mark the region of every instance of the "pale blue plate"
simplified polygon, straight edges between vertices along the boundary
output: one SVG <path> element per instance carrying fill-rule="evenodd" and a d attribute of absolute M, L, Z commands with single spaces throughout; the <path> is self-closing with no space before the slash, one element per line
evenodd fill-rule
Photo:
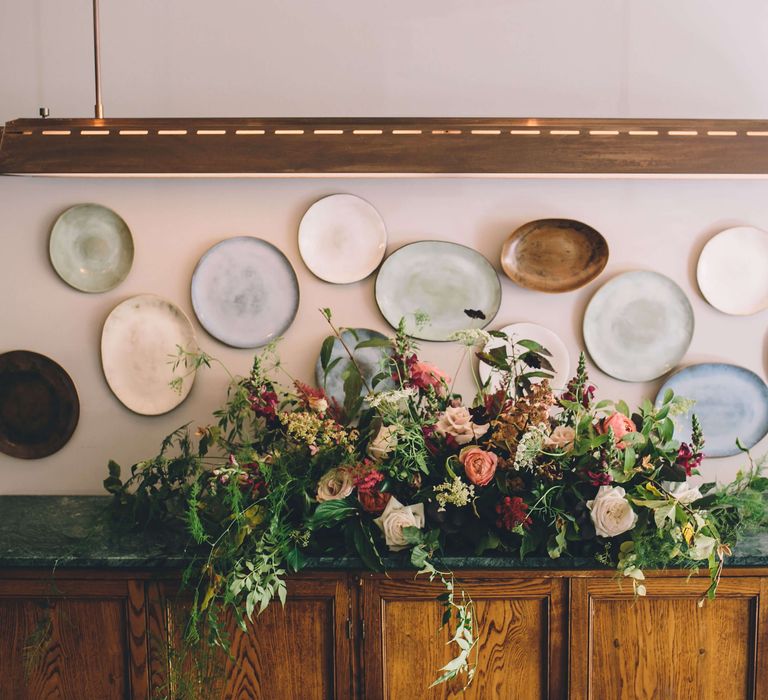
<path fill-rule="evenodd" d="M 658 405 L 669 388 L 677 395 L 697 401 L 689 413 L 674 417 L 675 427 L 675 439 L 688 442 L 690 438 L 691 424 L 691 414 L 695 413 L 700 420 L 705 441 L 704 452 L 707 457 L 724 457 L 740 453 L 735 443 L 738 437 L 746 447 L 750 448 L 760 441 L 768 432 L 768 386 L 757 374 L 743 367 L 724 363 L 704 363 L 687 367 L 672 375 L 661 388 L 656 400 Z"/>
<path fill-rule="evenodd" d="M 341 334 L 344 342 L 353 355 L 365 382 L 372 388 L 373 378 L 382 371 L 384 359 L 391 353 L 391 349 L 384 347 L 375 347 L 355 349 L 358 344 L 366 340 L 377 339 L 386 340 L 386 336 L 376 331 L 365 329 L 346 329 Z M 336 400 L 342 406 L 344 402 L 344 374 L 351 362 L 348 354 L 337 337 L 334 343 L 330 357 L 329 364 L 338 358 L 341 360 L 331 369 L 326 380 L 323 371 L 321 361 L 319 356 L 316 365 L 316 380 L 317 386 L 323 388 L 327 396 Z M 392 389 L 396 386 L 391 379 L 386 379 L 375 386 L 376 393 Z M 363 388 L 362 393 L 367 394 L 367 389 Z"/>

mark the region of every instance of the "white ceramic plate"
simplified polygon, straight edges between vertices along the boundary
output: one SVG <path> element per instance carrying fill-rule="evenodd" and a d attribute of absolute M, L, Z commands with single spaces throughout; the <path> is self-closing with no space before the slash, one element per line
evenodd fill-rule
<path fill-rule="evenodd" d="M 752 227 L 743 226 L 728 229 L 714 236 L 704 247 L 699 258 L 697 269 L 697 279 L 702 294 L 712 306 L 725 313 L 735 315 L 750 315 L 768 308 L 768 232 Z"/>
<path fill-rule="evenodd" d="M 387 234 L 384 222 L 378 211 L 368 202 L 356 196 L 347 194 L 338 194 L 326 197 L 316 202 L 307 210 L 300 224 L 298 237 L 300 253 L 306 265 L 317 277 L 328 282 L 341 284 L 359 281 L 371 274 L 379 265 L 384 257 L 387 241 Z"/>
<path fill-rule="evenodd" d="M 200 259 L 193 274 L 191 286 L 192 303 L 197 318 L 208 333 L 229 346 L 241 348 L 252 348 L 264 345 L 282 335 L 294 320 L 299 304 L 299 285 L 293 268 L 283 253 L 269 242 L 253 237 L 242 236 L 224 240 L 210 248 Z"/>
<path fill-rule="evenodd" d="M 70 208 L 60 215 L 52 228 L 49 244 L 49 252 L 52 265 L 59 276 L 69 285 L 83 292 L 103 292 L 114 288 L 124 280 L 133 265 L 134 248 L 131 233 L 123 219 L 110 209 L 97 204 L 80 204 Z"/>
<path fill-rule="evenodd" d="M 474 250 L 459 244 L 440 241 L 423 241 L 403 246 L 387 258 L 380 268 L 375 285 L 376 301 L 384 317 L 396 329 L 402 317 L 405 321 L 406 332 L 412 337 L 434 341 L 445 341 L 457 330 L 469 328 L 483 328 L 491 322 L 498 311 L 501 299 L 501 286 L 496 272 L 486 258 Z"/>
<path fill-rule="evenodd" d="M 564 343 L 553 331 L 541 325 L 532 323 L 516 323 L 504 327 L 499 330 L 507 335 L 509 340 L 506 341 L 508 357 L 511 356 L 512 344 L 525 339 L 535 341 L 547 349 L 552 355 L 548 358 L 554 369 L 554 375 L 550 382 L 550 386 L 556 391 L 563 390 L 570 379 L 570 356 Z M 489 387 L 492 392 L 498 389 L 501 376 L 498 371 L 482 361 L 479 364 L 479 373 L 482 383 L 491 378 Z M 500 347 L 505 343 L 504 339 L 493 337 L 483 350 L 487 352 L 496 347 Z M 526 350 L 521 346 L 517 346 L 514 352 L 518 355 Z M 542 378 L 534 378 L 531 382 L 536 383 L 542 382 Z"/>
<path fill-rule="evenodd" d="M 671 279 L 661 274 L 648 271 L 633 271 L 618 275 L 601 287 L 593 296 L 586 310 L 583 325 L 584 340 L 591 357 L 602 371 L 620 380 L 636 382 L 649 381 L 661 376 L 677 365 L 687 352 L 694 331 L 694 315 L 689 301 L 682 289 Z"/>
<path fill-rule="evenodd" d="M 102 331 L 101 350 L 103 370 L 109 387 L 120 401 L 131 410 L 142 415 L 159 415 L 169 411 L 181 403 L 190 392 L 196 374 L 183 364 L 174 372 L 171 364 L 179 346 L 190 352 L 196 352 L 198 348 L 192 324 L 185 314 L 172 302 L 152 294 L 143 294 L 128 299 L 115 307 L 106 320 Z M 183 377 L 180 393 L 169 384 L 175 377 Z"/>

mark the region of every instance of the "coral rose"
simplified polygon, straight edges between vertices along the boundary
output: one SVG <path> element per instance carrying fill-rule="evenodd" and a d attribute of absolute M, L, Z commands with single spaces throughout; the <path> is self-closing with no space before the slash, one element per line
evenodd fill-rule
<path fill-rule="evenodd" d="M 451 380 L 444 372 L 432 364 L 416 360 L 409 364 L 410 379 L 412 384 L 421 389 L 426 389 L 432 386 L 438 394 L 442 394 L 444 389 L 443 382 L 447 383 Z"/>
<path fill-rule="evenodd" d="M 443 437 L 450 436 L 454 438 L 457 444 L 464 445 L 480 437 L 486 433 L 489 427 L 487 424 L 483 425 L 478 425 L 472 422 L 472 418 L 468 408 L 461 406 L 449 406 L 440 416 L 435 426 L 435 433 Z"/>
<path fill-rule="evenodd" d="M 470 446 L 462 449 L 459 455 L 459 460 L 464 467 L 466 475 L 469 481 L 477 486 L 486 486 L 493 478 L 497 468 L 498 460 L 498 456 L 494 453 L 482 450 L 481 448 L 474 446 Z"/>
<path fill-rule="evenodd" d="M 628 445 L 621 440 L 628 433 L 636 432 L 636 427 L 632 420 L 620 413 L 616 412 L 610 416 L 599 421 L 596 427 L 598 434 L 607 434 L 609 430 L 613 431 L 614 437 L 617 447 L 624 449 Z"/>
<path fill-rule="evenodd" d="M 351 471 L 346 468 L 338 467 L 328 471 L 322 476 L 318 482 L 316 500 L 320 502 L 345 498 L 351 494 L 354 488 L 354 480 Z"/>

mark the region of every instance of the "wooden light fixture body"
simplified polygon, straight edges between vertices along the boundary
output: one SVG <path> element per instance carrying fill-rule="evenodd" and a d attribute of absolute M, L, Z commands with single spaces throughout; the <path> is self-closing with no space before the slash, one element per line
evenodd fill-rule
<path fill-rule="evenodd" d="M 8 122 L 0 132 L 0 173 L 8 175 L 71 176 L 349 176 L 602 177 L 758 177 L 768 175 L 768 121 L 741 120 L 518 119 L 496 118 L 203 118 L 111 119 L 20 119 Z"/>

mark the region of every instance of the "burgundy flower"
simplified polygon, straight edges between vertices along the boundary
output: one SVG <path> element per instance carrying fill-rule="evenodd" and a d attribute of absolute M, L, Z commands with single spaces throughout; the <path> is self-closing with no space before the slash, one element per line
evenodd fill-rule
<path fill-rule="evenodd" d="M 242 466 L 242 469 L 247 473 L 240 476 L 240 487 L 242 491 L 249 493 L 256 498 L 266 495 L 267 491 L 267 485 L 263 475 L 257 463 L 249 463 Z"/>
<path fill-rule="evenodd" d="M 531 517 L 527 514 L 528 506 L 521 497 L 515 496 L 514 497 L 506 496 L 496 507 L 496 512 L 499 516 L 496 522 L 497 528 L 511 531 L 518 526 L 529 527 L 532 523 Z"/>
<path fill-rule="evenodd" d="M 250 393 L 249 397 L 249 401 L 252 409 L 257 416 L 265 417 L 267 419 L 276 417 L 276 407 L 278 402 L 278 398 L 276 393 L 265 386 L 263 386 Z"/>
<path fill-rule="evenodd" d="M 612 479 L 609 473 L 604 471 L 599 471 L 595 472 L 587 470 L 585 475 L 592 485 L 597 487 L 605 485 L 609 485 L 612 483 Z"/>
<path fill-rule="evenodd" d="M 358 468 L 354 481 L 358 499 L 364 510 L 369 513 L 378 515 L 383 512 L 391 497 L 390 493 L 381 491 L 381 484 L 385 477 L 383 473 L 377 470 L 369 467 L 369 463 L 366 462 Z"/>
<path fill-rule="evenodd" d="M 691 476 L 694 469 L 697 469 L 700 465 L 704 455 L 700 453 L 694 453 L 691 447 L 686 442 L 682 442 L 679 448 L 675 464 L 684 469 L 687 477 Z"/>

